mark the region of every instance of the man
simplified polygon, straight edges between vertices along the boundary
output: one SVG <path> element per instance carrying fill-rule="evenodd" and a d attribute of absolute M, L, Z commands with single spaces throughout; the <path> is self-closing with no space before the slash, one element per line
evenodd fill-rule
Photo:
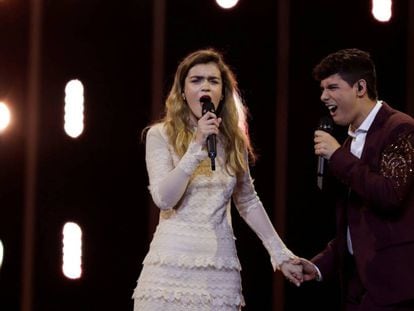
<path fill-rule="evenodd" d="M 337 234 L 324 250 L 311 260 L 301 259 L 304 272 L 304 280 L 325 280 L 339 274 L 343 295 L 343 309 L 349 311 L 397 311 L 414 310 L 414 120 L 409 116 L 392 108 L 384 102 L 377 99 L 375 66 L 368 53 L 357 49 L 345 49 L 328 55 L 314 68 L 314 76 L 321 86 L 321 100 L 329 110 L 334 123 L 343 126 L 348 126 L 348 137 L 342 146 L 329 133 L 319 130 L 315 131 L 314 142 L 315 154 L 328 160 L 331 175 L 339 180 L 345 191 L 338 191 L 335 195 L 337 214 Z"/>

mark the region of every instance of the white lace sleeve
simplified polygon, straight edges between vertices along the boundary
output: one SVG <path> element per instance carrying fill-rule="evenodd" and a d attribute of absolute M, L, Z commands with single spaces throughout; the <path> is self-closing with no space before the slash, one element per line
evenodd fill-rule
<path fill-rule="evenodd" d="M 174 167 L 173 155 L 166 136 L 163 132 L 163 124 L 158 124 L 149 129 L 146 138 L 146 162 L 149 179 L 149 189 L 155 204 L 161 209 L 169 209 L 174 207 L 181 198 L 186 188 L 192 173 L 203 159 L 207 156 L 207 152 L 201 148 L 202 146 L 194 142 L 190 143 L 188 150 Z"/>
<path fill-rule="evenodd" d="M 280 266 L 283 262 L 296 257 L 285 245 L 274 228 L 254 188 L 253 182 L 248 170 L 238 181 L 233 197 L 236 206 L 241 216 L 257 235 L 261 240 L 263 244 L 270 256 L 272 265 L 274 270 L 280 269 Z"/>

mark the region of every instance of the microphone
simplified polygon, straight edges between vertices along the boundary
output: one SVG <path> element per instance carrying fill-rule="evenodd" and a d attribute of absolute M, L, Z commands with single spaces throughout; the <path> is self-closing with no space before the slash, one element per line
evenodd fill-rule
<path fill-rule="evenodd" d="M 216 135 L 214 134 L 210 134 L 207 138 L 207 147 L 208 155 L 211 160 L 211 169 L 215 171 L 215 159 L 217 154 L 216 147 Z M 213 113 L 216 113 L 214 106 L 214 105 L 211 101 L 211 97 L 207 95 L 203 95 L 200 99 L 200 103 L 202 103 L 202 115 L 203 115 L 209 111 Z"/>
<path fill-rule="evenodd" d="M 324 189 L 323 188 L 323 181 L 325 173 L 326 160 L 323 156 L 318 156 L 317 169 L 317 185 L 320 190 Z M 331 117 L 329 116 L 322 116 L 319 122 L 318 129 L 318 130 L 322 130 L 330 134 L 332 134 L 333 130 L 333 122 Z"/>

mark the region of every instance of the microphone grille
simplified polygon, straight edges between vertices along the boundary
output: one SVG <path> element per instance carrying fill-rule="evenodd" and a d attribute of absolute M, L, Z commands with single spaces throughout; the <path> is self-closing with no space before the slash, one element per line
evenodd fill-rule
<path fill-rule="evenodd" d="M 208 111 L 215 113 L 215 109 L 214 105 L 211 100 L 210 96 L 206 95 L 205 95 L 200 98 L 200 103 L 202 103 L 202 113 L 203 115 Z"/>
<path fill-rule="evenodd" d="M 320 119 L 319 125 L 318 128 L 320 130 L 322 130 L 326 132 L 331 133 L 333 132 L 333 121 L 331 117 L 329 116 L 322 116 Z"/>

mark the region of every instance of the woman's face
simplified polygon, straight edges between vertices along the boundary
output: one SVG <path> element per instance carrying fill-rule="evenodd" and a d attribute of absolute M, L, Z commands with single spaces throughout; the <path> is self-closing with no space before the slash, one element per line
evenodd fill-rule
<path fill-rule="evenodd" d="M 194 117 L 198 120 L 202 115 L 202 105 L 200 102 L 200 97 L 208 95 L 210 98 L 216 110 L 222 97 L 223 83 L 220 71 L 216 63 L 212 62 L 204 64 L 197 64 L 190 69 L 184 83 L 184 96 Z"/>

